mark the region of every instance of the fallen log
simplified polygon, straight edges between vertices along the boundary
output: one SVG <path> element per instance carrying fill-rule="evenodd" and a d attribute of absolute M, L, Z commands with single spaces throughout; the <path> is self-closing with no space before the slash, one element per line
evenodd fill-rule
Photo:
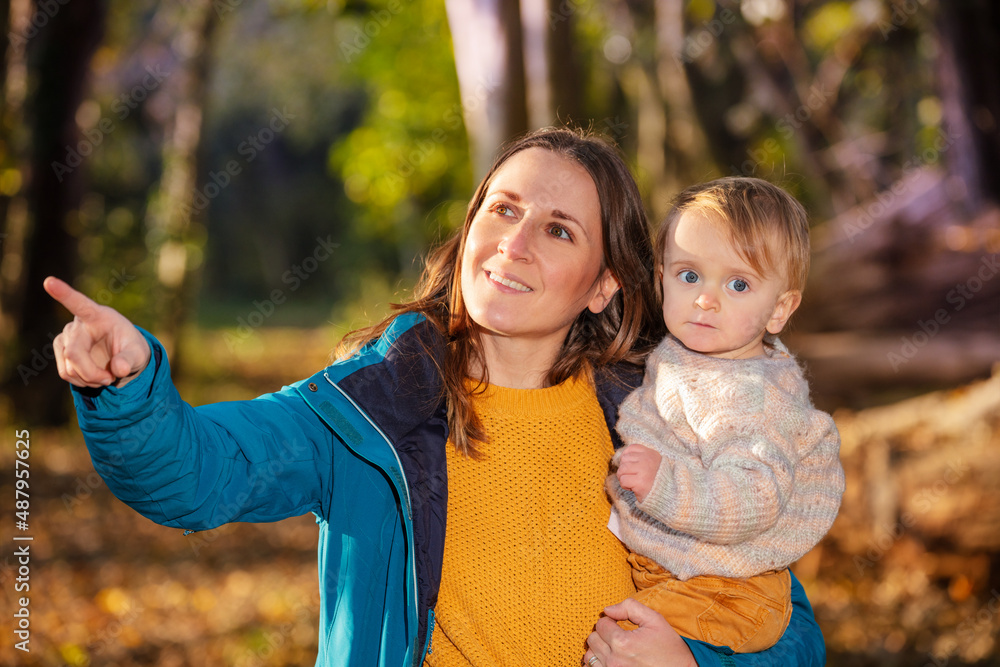
<path fill-rule="evenodd" d="M 991 378 L 956 389 L 936 392 L 883 407 L 871 408 L 857 412 L 842 410 L 834 414 L 842 439 L 841 457 L 847 476 L 847 486 L 840 514 L 829 536 L 844 553 L 863 554 L 872 550 L 888 551 L 904 537 L 947 552 L 972 554 L 1000 552 L 1000 489 L 995 481 L 1000 478 L 1000 365 Z"/>
<path fill-rule="evenodd" d="M 940 324 L 936 330 L 929 326 L 906 331 L 867 333 L 845 332 L 823 333 L 795 333 L 781 338 L 804 364 L 807 369 L 816 405 L 828 410 L 843 406 L 861 406 L 872 403 L 872 395 L 892 389 L 907 388 L 910 393 L 919 388 L 932 389 L 957 386 L 989 376 L 992 366 L 1000 361 L 1000 325 L 993 332 L 953 330 Z"/>

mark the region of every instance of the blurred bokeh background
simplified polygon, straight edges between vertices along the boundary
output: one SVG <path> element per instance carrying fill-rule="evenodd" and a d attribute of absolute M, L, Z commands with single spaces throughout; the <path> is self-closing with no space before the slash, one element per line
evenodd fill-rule
<path fill-rule="evenodd" d="M 194 536 L 155 526 L 115 500 L 90 465 L 50 348 L 68 315 L 40 289 L 44 276 L 56 275 L 158 335 L 167 345 L 181 392 L 192 404 L 251 397 L 316 371 L 345 332 L 378 317 L 413 284 L 425 251 L 460 225 L 468 198 L 499 144 L 529 129 L 562 122 L 589 127 L 619 144 L 633 166 L 654 225 L 662 218 L 672 195 L 690 183 L 724 175 L 753 175 L 778 183 L 800 198 L 813 216 L 813 268 L 806 299 L 786 340 L 807 364 L 817 405 L 833 413 L 841 429 L 848 486 L 842 513 L 827 539 L 795 566 L 826 635 L 831 665 L 1000 665 L 1000 373 L 1000 131 L 1000 6 L 993 0 L 371 0 L 14 0 L 0 3 L 0 26 L 8 38 L 0 73 L 0 399 L 4 599 L 15 609 L 14 508 L 15 432 L 31 432 L 31 654 L 18 651 L 6 628 L 0 640 L 0 663 L 30 665 L 312 665 L 316 643 L 315 529 L 309 516 L 272 525 L 234 525 Z"/>

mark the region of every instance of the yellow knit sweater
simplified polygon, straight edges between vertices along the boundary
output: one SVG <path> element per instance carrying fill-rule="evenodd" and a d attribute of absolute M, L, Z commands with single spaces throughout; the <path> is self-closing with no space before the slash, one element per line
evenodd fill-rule
<path fill-rule="evenodd" d="M 532 391 L 490 387 L 473 401 L 488 437 L 481 459 L 463 457 L 448 443 L 448 512 L 441 584 L 430 651 L 425 664 L 435 667 L 462 665 L 485 667 L 505 665 L 578 666 L 586 648 L 585 641 L 603 608 L 635 594 L 625 547 L 606 529 L 610 507 L 602 486 L 614 448 L 593 388 L 586 380 L 569 380 L 557 386 Z"/>

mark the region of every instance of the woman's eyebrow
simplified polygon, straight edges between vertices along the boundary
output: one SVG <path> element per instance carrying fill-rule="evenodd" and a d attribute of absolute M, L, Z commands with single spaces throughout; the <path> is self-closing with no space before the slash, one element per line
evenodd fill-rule
<path fill-rule="evenodd" d="M 570 214 L 565 212 L 558 209 L 553 209 L 552 213 L 553 217 L 560 219 L 569 221 L 574 223 L 582 228 L 584 227 L 577 218 Z"/>
<path fill-rule="evenodd" d="M 551 213 L 552 217 L 573 223 L 582 230 L 585 235 L 587 231 L 585 227 L 575 216 L 560 209 L 552 209 Z M 487 198 L 497 196 L 501 196 L 509 200 L 514 203 L 520 203 L 522 199 L 518 193 L 507 190 L 498 190 L 488 193 Z"/>
<path fill-rule="evenodd" d="M 520 202 L 521 198 L 519 194 L 511 191 L 501 190 L 495 190 L 497 191 L 492 191 L 487 194 L 487 197 L 502 196 L 514 202 Z"/>

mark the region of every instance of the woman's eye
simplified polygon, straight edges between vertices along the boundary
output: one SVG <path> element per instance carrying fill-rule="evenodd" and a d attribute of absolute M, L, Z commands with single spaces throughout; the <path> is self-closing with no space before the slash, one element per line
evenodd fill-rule
<path fill-rule="evenodd" d="M 730 281 L 727 285 L 728 288 L 736 292 L 744 292 L 749 290 L 749 285 L 742 279 L 737 278 Z"/>
<path fill-rule="evenodd" d="M 513 211 L 508 205 L 504 204 L 495 204 L 493 211 L 502 216 L 508 216 L 513 215 Z"/>
<path fill-rule="evenodd" d="M 549 233 L 555 237 L 569 240 L 573 237 L 564 226 L 554 225 L 549 229 Z"/>
<path fill-rule="evenodd" d="M 678 274 L 678 278 L 684 283 L 693 284 L 698 282 L 698 275 L 694 271 L 688 270 L 683 270 Z"/>

